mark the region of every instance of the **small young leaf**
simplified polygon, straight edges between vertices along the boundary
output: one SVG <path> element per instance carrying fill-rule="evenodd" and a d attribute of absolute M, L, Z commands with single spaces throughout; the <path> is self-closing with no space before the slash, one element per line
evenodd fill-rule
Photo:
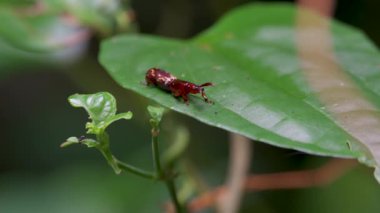
<path fill-rule="evenodd" d="M 93 122 L 96 126 L 109 119 L 115 116 L 116 112 L 116 101 L 114 97 L 110 93 L 106 92 L 100 92 L 95 94 L 76 94 L 69 96 L 68 100 L 72 106 L 77 107 L 83 107 L 88 113 Z"/>
<path fill-rule="evenodd" d="M 89 148 L 97 147 L 99 144 L 99 142 L 93 139 L 87 138 L 84 139 L 79 142 L 85 145 Z"/>
<path fill-rule="evenodd" d="M 165 109 L 161 107 L 148 106 L 147 109 L 154 123 L 159 124 L 161 120 L 164 113 L 164 111 Z"/>
<path fill-rule="evenodd" d="M 79 139 L 76 137 L 69 137 L 66 141 L 61 144 L 60 147 L 63 148 L 69 146 L 73 144 L 75 144 L 79 143 Z"/>
<path fill-rule="evenodd" d="M 102 124 L 101 128 L 105 128 L 104 129 L 110 125 L 112 123 L 118 120 L 124 119 L 128 120 L 132 118 L 133 114 L 133 113 L 129 111 L 127 112 L 118 114 L 108 119 L 102 123 Z"/>

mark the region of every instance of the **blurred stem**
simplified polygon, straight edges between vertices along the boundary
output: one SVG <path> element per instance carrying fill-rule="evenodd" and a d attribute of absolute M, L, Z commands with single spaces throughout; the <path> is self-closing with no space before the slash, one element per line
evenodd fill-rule
<path fill-rule="evenodd" d="M 156 175 L 151 172 L 145 171 L 118 160 L 112 153 L 109 146 L 109 138 L 108 134 L 104 131 L 100 131 L 96 136 L 97 136 L 97 140 L 100 142 L 100 146 L 96 148 L 103 154 L 109 164 L 114 170 L 116 174 L 120 174 L 121 170 L 132 173 L 139 176 L 150 179 L 157 179 Z"/>
<path fill-rule="evenodd" d="M 247 174 L 249 170 L 250 165 L 251 151 L 252 145 L 249 139 L 241 135 L 234 133 L 230 133 L 230 156 L 229 169 L 226 184 L 226 190 L 224 194 L 218 198 L 217 207 L 220 213 L 232 213 L 239 212 L 239 210 L 243 192 L 244 192 L 244 185 Z"/>
<path fill-rule="evenodd" d="M 121 170 L 118 165 L 117 163 L 117 159 L 113 156 L 109 149 L 99 149 L 102 154 L 106 159 L 110 166 L 112 167 L 116 174 L 120 174 Z"/>
<path fill-rule="evenodd" d="M 117 164 L 120 168 L 121 169 L 127 172 L 129 172 L 142 177 L 150 179 L 156 179 L 156 175 L 151 172 L 150 172 L 143 170 L 140 169 L 123 162 L 117 160 Z"/>
<path fill-rule="evenodd" d="M 353 168 L 358 165 L 355 160 L 339 159 L 332 159 L 324 165 L 319 168 L 299 171 L 292 171 L 276 173 L 262 174 L 255 174 L 247 177 L 245 181 L 244 188 L 246 192 L 255 191 L 273 190 L 286 189 L 304 189 L 310 187 L 319 187 L 328 185 L 340 178 Z M 190 212 L 197 212 L 212 206 L 217 202 L 217 198 L 221 196 L 227 191 L 227 186 L 221 186 L 204 193 L 190 202 L 189 206 Z"/>
<path fill-rule="evenodd" d="M 184 212 L 184 208 L 179 203 L 173 175 L 172 174 L 169 167 L 168 168 L 167 167 L 165 172 L 164 173 L 161 167 L 159 151 L 158 144 L 158 138 L 159 132 L 158 123 L 155 123 L 152 127 L 151 133 L 152 135 L 152 148 L 154 164 L 156 171 L 156 177 L 164 181 L 166 185 L 170 195 L 171 199 L 176 211 L 176 213 L 180 213 Z"/>
<path fill-rule="evenodd" d="M 175 207 L 176 211 L 176 213 L 180 213 L 185 211 L 183 211 L 184 209 L 180 204 L 178 200 L 178 198 L 175 186 L 174 180 L 175 179 L 171 178 L 165 181 L 166 185 L 170 194 L 170 196 Z"/>
<path fill-rule="evenodd" d="M 152 133 L 152 151 L 153 155 L 154 165 L 156 171 L 156 175 L 158 178 L 162 178 L 163 176 L 163 172 L 161 166 L 159 153 L 158 142 L 158 137 L 159 131 L 158 127 L 153 127 L 152 130 L 151 135 Z"/>
<path fill-rule="evenodd" d="M 117 163 L 117 159 L 113 156 L 109 146 L 109 138 L 108 134 L 104 131 L 100 131 L 100 132 L 96 134 L 97 140 L 100 144 L 97 148 L 102 154 L 105 158 L 111 167 L 112 167 L 116 174 L 120 174 L 121 170 L 118 165 Z"/>

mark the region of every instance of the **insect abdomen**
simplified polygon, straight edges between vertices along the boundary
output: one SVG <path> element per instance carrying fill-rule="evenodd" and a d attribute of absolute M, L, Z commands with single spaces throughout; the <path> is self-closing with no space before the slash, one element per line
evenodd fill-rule
<path fill-rule="evenodd" d="M 172 82 L 177 79 L 177 78 L 169 73 L 157 68 L 152 68 L 148 70 L 146 74 L 146 81 L 149 86 L 149 84 L 153 84 L 156 86 L 160 87 L 160 88 L 165 90 L 170 91 L 170 86 L 171 82 Z"/>

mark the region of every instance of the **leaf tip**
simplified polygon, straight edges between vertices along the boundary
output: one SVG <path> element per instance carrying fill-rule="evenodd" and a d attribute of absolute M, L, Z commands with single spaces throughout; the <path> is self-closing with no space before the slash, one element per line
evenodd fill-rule
<path fill-rule="evenodd" d="M 76 137 L 69 137 L 66 141 L 61 144 L 60 143 L 60 148 L 64 148 L 69 146 L 73 144 L 79 143 L 79 139 Z"/>

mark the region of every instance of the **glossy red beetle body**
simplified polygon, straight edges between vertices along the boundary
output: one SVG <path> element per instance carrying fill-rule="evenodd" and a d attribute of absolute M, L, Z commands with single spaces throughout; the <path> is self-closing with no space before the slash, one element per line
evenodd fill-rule
<path fill-rule="evenodd" d="M 178 79 L 171 74 L 161 69 L 156 68 L 152 68 L 147 71 L 145 78 L 147 85 L 153 85 L 170 92 L 176 97 L 182 97 L 186 104 L 188 104 L 188 94 L 195 94 L 200 93 L 205 101 L 209 103 L 212 103 L 206 95 L 203 87 L 208 86 L 212 86 L 213 84 L 209 82 L 199 85 L 186 81 Z"/>

